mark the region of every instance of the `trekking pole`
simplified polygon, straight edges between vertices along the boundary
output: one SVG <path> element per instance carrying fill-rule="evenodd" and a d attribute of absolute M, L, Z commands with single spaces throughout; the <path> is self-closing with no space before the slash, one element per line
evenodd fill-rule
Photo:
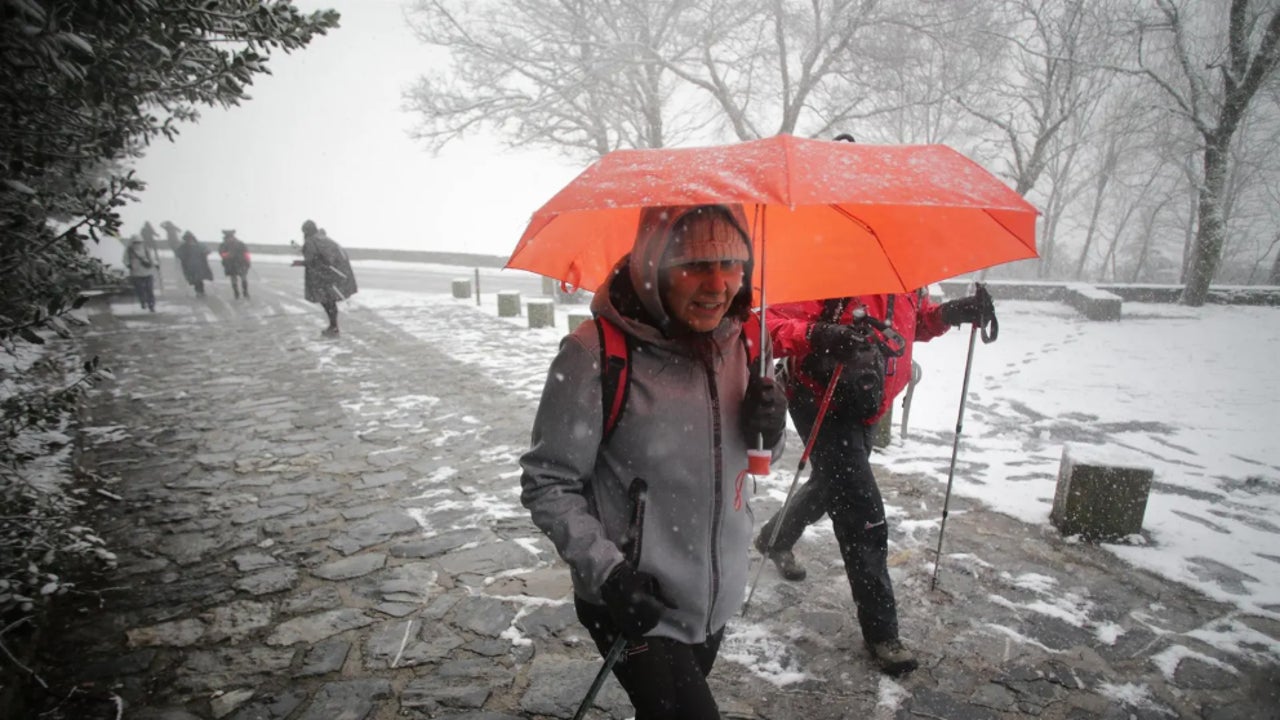
<path fill-rule="evenodd" d="M 620 631 L 604 658 L 604 662 L 597 674 L 574 715 L 572 720 L 582 720 L 611 671 L 621 656 L 626 645 L 626 636 Z M 643 521 L 647 484 L 643 479 L 636 478 L 632 481 L 629 491 L 633 504 L 630 545 L 627 560 L 634 567 L 638 566 L 640 545 L 640 532 Z"/>
<path fill-rule="evenodd" d="M 841 373 L 844 368 L 843 364 L 837 364 L 821 400 L 816 419 L 810 433 L 788 492 L 767 543 L 760 563 L 753 578 L 748 594 L 743 606 L 743 616 L 746 616 L 766 562 L 779 534 L 802 473 L 814 445 Z"/>
<path fill-rule="evenodd" d="M 954 435 L 952 452 L 944 501 L 937 549 L 935 555 L 935 565 L 932 576 L 930 590 L 933 591 L 936 587 L 941 561 L 941 555 L 949 506 L 962 427 L 976 339 L 980 328 L 984 344 L 997 340 L 999 327 L 997 319 L 994 314 L 972 325 L 969 341 L 957 421 Z M 988 335 L 988 324 L 992 327 Z"/>

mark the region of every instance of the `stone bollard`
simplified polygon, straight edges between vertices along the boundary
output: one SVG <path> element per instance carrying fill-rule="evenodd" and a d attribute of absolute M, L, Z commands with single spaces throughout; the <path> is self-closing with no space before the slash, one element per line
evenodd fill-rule
<path fill-rule="evenodd" d="M 501 291 L 497 293 L 497 305 L 499 317 L 515 317 L 519 316 L 521 311 L 519 291 Z"/>
<path fill-rule="evenodd" d="M 452 282 L 452 294 L 454 298 L 464 299 L 472 296 L 471 288 L 472 286 L 470 278 L 455 278 Z"/>
<path fill-rule="evenodd" d="M 549 327 L 554 327 L 555 311 L 555 304 L 553 300 L 540 299 L 527 301 L 528 323 L 530 329 Z"/>
<path fill-rule="evenodd" d="M 567 318 L 568 332 L 573 332 L 579 325 L 592 319 L 592 315 L 589 313 L 577 312 L 569 312 Z"/>
<path fill-rule="evenodd" d="M 558 283 L 555 279 L 547 276 L 543 276 L 541 284 L 541 294 L 549 297 L 554 295 L 556 287 Z"/>
<path fill-rule="evenodd" d="M 1141 530 L 1154 473 L 1151 468 L 1140 465 L 1135 458 L 1112 448 L 1066 444 L 1063 451 L 1050 522 L 1065 535 L 1079 535 L 1091 541 L 1118 541 Z"/>

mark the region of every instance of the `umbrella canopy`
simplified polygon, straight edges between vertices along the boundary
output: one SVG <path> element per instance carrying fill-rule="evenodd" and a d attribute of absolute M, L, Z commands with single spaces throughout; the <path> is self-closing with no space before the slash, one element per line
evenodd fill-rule
<path fill-rule="evenodd" d="M 506 267 L 528 270 L 594 291 L 607 277 L 617 260 L 632 249 L 642 207 L 740 203 L 748 215 L 757 263 L 753 286 L 764 290 L 770 303 L 874 293 L 906 292 L 943 279 L 1009 261 L 1036 257 L 1034 235 L 1037 210 L 990 173 L 954 150 L 941 145 L 883 146 L 779 136 L 718 147 L 620 150 L 607 154 L 584 171 L 535 212 Z"/>

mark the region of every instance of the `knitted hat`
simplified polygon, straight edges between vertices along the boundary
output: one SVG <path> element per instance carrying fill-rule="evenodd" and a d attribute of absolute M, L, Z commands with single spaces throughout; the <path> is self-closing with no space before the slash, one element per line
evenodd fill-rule
<path fill-rule="evenodd" d="M 659 266 L 664 268 L 695 263 L 733 261 L 747 262 L 750 258 L 750 250 L 740 229 L 720 215 L 695 213 L 684 216 L 673 228 L 671 237 L 663 254 Z"/>
<path fill-rule="evenodd" d="M 301 230 L 305 234 L 309 234 L 317 232 L 317 227 L 313 220 L 308 219 L 303 222 Z"/>

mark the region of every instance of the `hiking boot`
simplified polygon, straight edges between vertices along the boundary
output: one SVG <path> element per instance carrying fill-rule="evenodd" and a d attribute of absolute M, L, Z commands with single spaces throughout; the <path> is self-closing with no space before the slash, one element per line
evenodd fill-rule
<path fill-rule="evenodd" d="M 899 676 L 915 670 L 919 664 L 913 653 L 904 646 L 900 639 L 895 638 L 883 642 L 867 644 L 869 650 L 882 672 L 891 676 Z"/>
<path fill-rule="evenodd" d="M 321 334 L 324 337 L 337 337 L 340 333 L 339 328 L 331 326 L 322 331 Z"/>
<path fill-rule="evenodd" d="M 799 564 L 791 550 L 775 550 L 766 554 L 775 565 L 784 579 L 791 581 L 799 581 L 805 579 L 807 574 L 805 568 Z M 756 538 L 755 547 L 762 555 L 766 555 L 765 551 L 767 540 L 762 533 Z"/>

